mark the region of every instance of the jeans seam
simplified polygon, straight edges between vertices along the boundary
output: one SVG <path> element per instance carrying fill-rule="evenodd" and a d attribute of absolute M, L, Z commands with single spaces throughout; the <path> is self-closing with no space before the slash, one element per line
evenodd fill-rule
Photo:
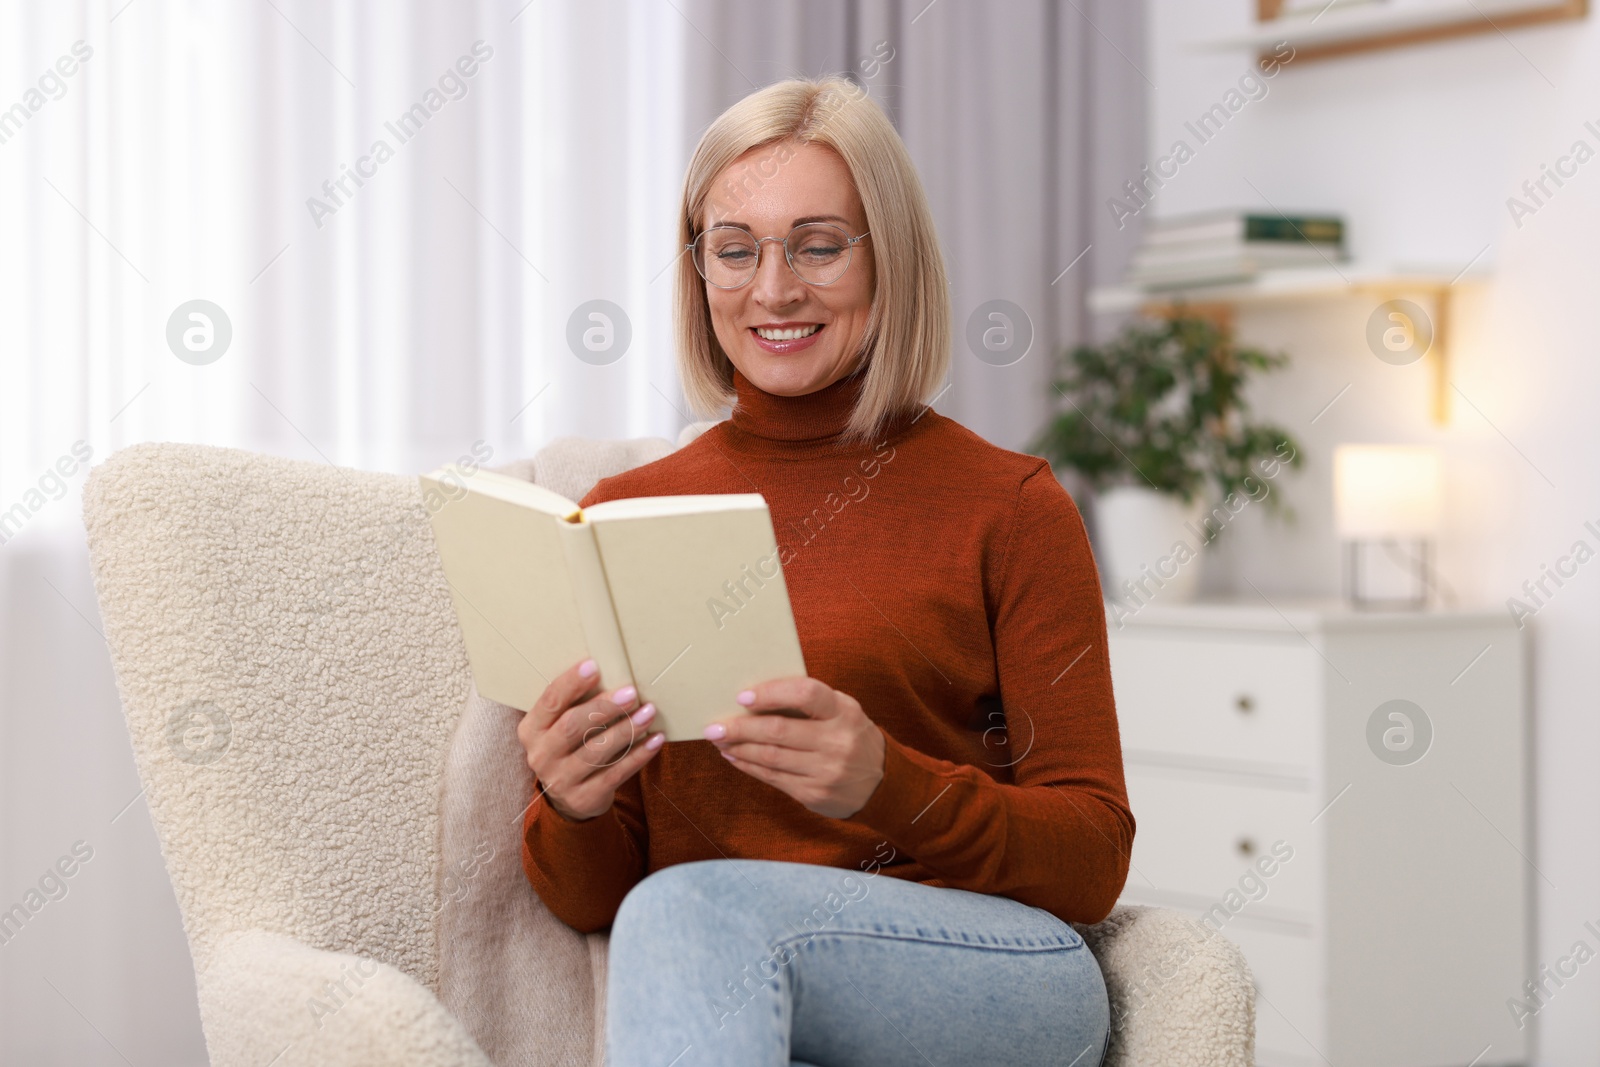
<path fill-rule="evenodd" d="M 1043 942 L 1033 945 L 1010 942 L 982 942 L 904 932 L 849 930 L 820 930 L 806 935 L 794 935 L 776 940 L 773 947 L 809 943 L 823 937 L 845 938 L 849 937 L 900 942 L 912 942 L 1015 954 L 1031 954 L 1078 951 L 1086 947 L 1082 941 Z"/>

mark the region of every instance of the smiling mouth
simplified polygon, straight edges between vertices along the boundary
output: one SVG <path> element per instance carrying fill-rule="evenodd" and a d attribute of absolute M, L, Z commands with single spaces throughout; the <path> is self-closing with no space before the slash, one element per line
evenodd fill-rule
<path fill-rule="evenodd" d="M 773 329 L 758 327 L 750 328 L 762 339 L 770 341 L 788 341 L 802 339 L 813 335 L 823 328 L 823 324 L 813 324 L 808 326 Z"/>

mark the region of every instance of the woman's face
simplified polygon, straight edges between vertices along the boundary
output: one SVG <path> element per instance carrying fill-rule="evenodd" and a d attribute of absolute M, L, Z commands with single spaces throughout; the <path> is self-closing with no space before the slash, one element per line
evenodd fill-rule
<path fill-rule="evenodd" d="M 738 370 L 765 393 L 797 397 L 826 387 L 855 369 L 874 292 L 875 268 L 871 237 L 855 245 L 847 271 L 828 285 L 816 286 L 804 282 L 790 269 L 781 242 L 802 221 L 825 221 L 840 226 L 853 238 L 867 232 L 865 213 L 846 164 L 830 147 L 787 142 L 750 149 L 726 168 L 713 183 L 702 226 L 740 225 L 758 238 L 776 237 L 778 242 L 764 242 L 755 278 L 737 290 L 705 285 L 713 327 L 720 344 Z M 820 327 L 811 337 L 783 342 L 764 339 L 757 331 L 765 328 L 802 329 Z"/>

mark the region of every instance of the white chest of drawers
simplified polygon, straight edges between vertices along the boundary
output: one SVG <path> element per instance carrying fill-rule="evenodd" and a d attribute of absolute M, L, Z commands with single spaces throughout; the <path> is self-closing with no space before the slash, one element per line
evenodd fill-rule
<path fill-rule="evenodd" d="M 1538 873 L 1528 842 L 1524 649 L 1522 636 L 1505 613 L 1377 613 L 1256 598 L 1255 602 L 1149 605 L 1131 618 L 1108 609 L 1110 654 L 1136 837 L 1124 901 L 1186 909 L 1241 945 L 1257 984 L 1257 1062 L 1274 1067 L 1480 1067 L 1527 1063 L 1529 1043 L 1506 1006 L 1535 970 L 1528 956 L 1531 890 Z"/>

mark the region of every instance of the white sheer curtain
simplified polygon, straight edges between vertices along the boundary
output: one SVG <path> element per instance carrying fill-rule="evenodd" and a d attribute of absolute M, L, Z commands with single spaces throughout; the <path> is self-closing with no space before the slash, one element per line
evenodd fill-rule
<path fill-rule="evenodd" d="M 0 1063 L 204 1063 L 187 949 L 139 789 L 94 608 L 78 518 L 82 441 L 93 463 L 138 440 L 191 440 L 373 469 L 415 471 L 456 457 L 481 439 L 500 460 L 528 454 L 553 436 L 674 436 L 684 420 L 671 357 L 670 299 L 676 207 L 687 153 L 708 122 L 737 98 L 780 77 L 848 71 L 889 109 L 922 172 L 951 267 L 957 358 L 939 408 L 1004 447 L 1018 448 L 1044 417 L 1049 351 L 1093 331 L 1082 306 L 1087 284 L 1117 276 L 1135 233 L 1111 227 L 1101 205 L 1143 162 L 1142 4 L 1112 0 L 454 0 L 0 0 L 0 911 L 21 900 L 78 840 L 95 855 L 0 953 Z M 1020 306 L 1036 333 L 1029 355 L 1005 366 L 977 358 L 962 338 L 972 312 L 997 298 Z M 168 319 L 194 299 L 216 304 L 232 325 L 230 346 L 211 363 L 168 346 Z M 621 307 L 632 334 L 626 353 L 580 356 L 568 342 L 569 320 L 596 299 Z"/>
<path fill-rule="evenodd" d="M 1 93 L 27 89 L 80 39 L 90 56 L 0 148 L 0 482 L 24 485 L 80 437 L 102 455 L 136 440 L 175 439 L 260 448 L 366 467 L 406 469 L 481 438 L 505 453 L 526 450 L 559 433 L 671 432 L 681 420 L 649 382 L 674 397 L 665 266 L 674 255 L 671 219 L 682 176 L 680 15 L 664 4 L 513 2 L 364 4 L 279 0 L 232 3 L 110 0 L 86 5 L 36 3 L 0 7 Z M 593 298 L 617 303 L 631 319 L 632 343 L 623 357 L 602 367 L 576 359 L 565 341 L 569 313 Z M 215 302 L 231 320 L 232 344 L 216 362 L 196 367 L 175 357 L 165 339 L 168 316 L 194 298 Z"/>
<path fill-rule="evenodd" d="M 682 18 L 669 4 L 282 0 L 47 2 L 0 2 L 0 653 L 0 910 L 23 901 L 57 859 L 81 839 L 95 854 L 17 936 L 0 943 L 0 1063 L 204 1063 L 186 948 L 132 765 L 88 580 L 76 495 L 87 465 L 139 440 L 190 440 L 373 469 L 414 471 L 453 459 L 481 440 L 499 461 L 530 453 L 554 435 L 673 436 L 683 422 L 669 344 L 673 220 L 684 167 Z M 232 326 L 229 346 L 212 363 L 181 360 L 168 344 L 168 318 L 193 299 L 216 304 Z M 569 316 L 592 299 L 619 306 L 632 329 L 627 351 L 578 357 L 567 342 Z"/>

